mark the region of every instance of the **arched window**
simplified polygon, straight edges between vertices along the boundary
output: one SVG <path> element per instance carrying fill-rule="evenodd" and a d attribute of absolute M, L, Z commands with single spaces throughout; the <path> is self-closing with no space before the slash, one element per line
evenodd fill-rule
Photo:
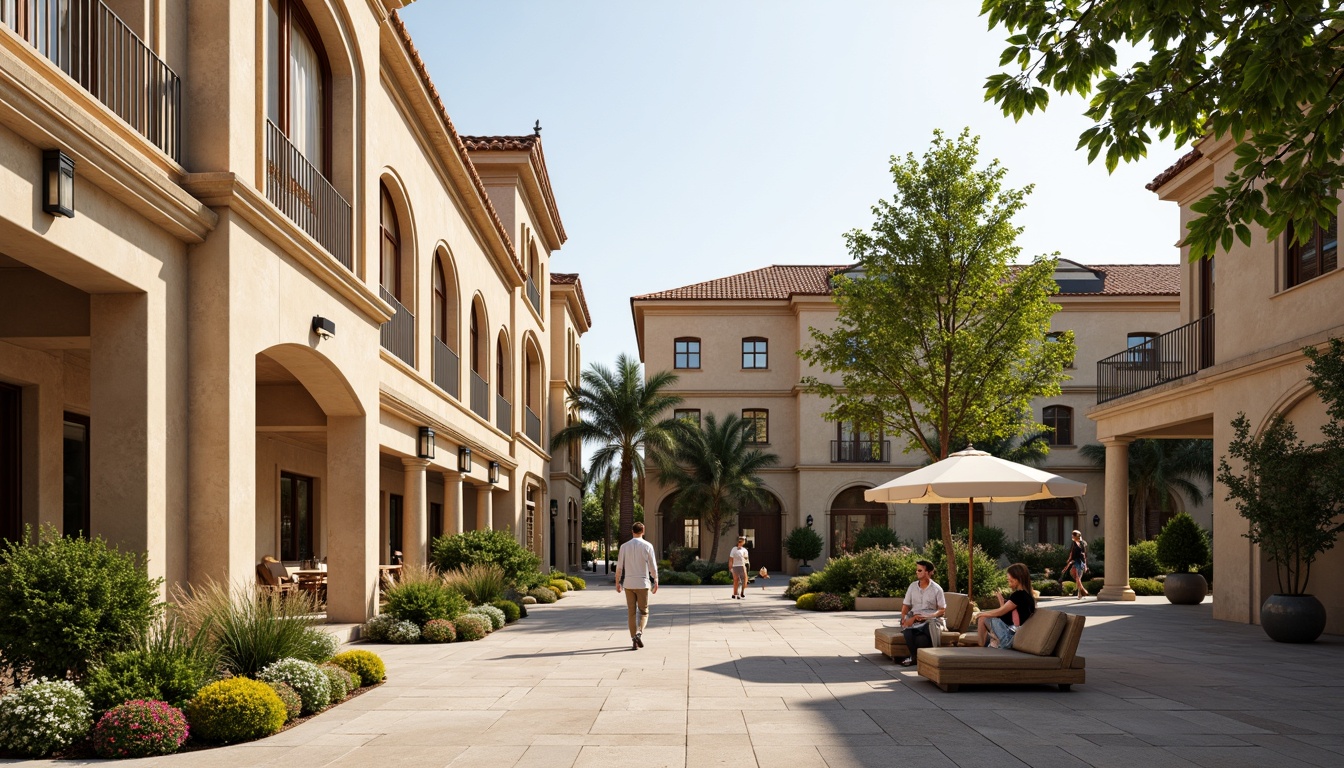
<path fill-rule="evenodd" d="M 1072 423 L 1073 409 L 1066 406 L 1053 405 L 1043 408 L 1043 423 L 1051 432 L 1048 439 L 1048 444 L 1054 446 L 1073 446 Z"/>
<path fill-rule="evenodd" d="M 867 527 L 888 525 L 888 511 L 885 504 L 865 500 L 864 496 L 865 486 L 852 486 L 839 493 L 831 504 L 831 555 L 835 556 L 854 551 L 858 534 Z"/>
<path fill-rule="evenodd" d="M 436 259 L 434 266 L 433 283 L 433 297 L 432 318 L 434 338 L 446 343 L 449 337 L 447 321 L 448 315 L 448 305 L 446 281 L 444 277 L 442 263 Z"/>
<path fill-rule="evenodd" d="M 470 315 L 469 330 L 469 353 L 471 370 L 479 375 L 482 371 L 483 361 L 481 356 L 480 329 L 477 306 L 473 304 Z"/>
<path fill-rule="evenodd" d="M 302 155 L 325 176 L 330 176 L 330 100 L 328 96 L 331 75 L 325 51 L 312 21 L 298 0 L 269 0 L 266 29 L 266 52 L 265 61 L 267 117 Z"/>
<path fill-rule="evenodd" d="M 390 193 L 385 185 L 380 185 L 381 196 L 380 223 L 380 285 L 398 301 L 402 301 L 400 260 L 401 246 L 400 232 L 395 207 Z"/>
<path fill-rule="evenodd" d="M 507 393 L 505 380 L 506 364 L 506 358 L 502 336 L 497 342 L 496 369 L 497 394 L 501 397 L 506 398 Z"/>

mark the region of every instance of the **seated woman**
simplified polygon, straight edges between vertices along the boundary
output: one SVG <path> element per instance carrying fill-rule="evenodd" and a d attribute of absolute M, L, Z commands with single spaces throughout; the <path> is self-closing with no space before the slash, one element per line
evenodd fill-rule
<path fill-rule="evenodd" d="M 1011 649 L 1016 630 L 1031 617 L 1035 610 L 1035 601 L 1032 590 L 1030 572 L 1023 563 L 1014 563 L 1008 567 L 1007 572 L 1011 592 L 1005 600 L 1003 593 L 996 594 L 1000 608 L 981 612 L 977 618 L 977 629 L 980 645 L 1005 649 Z"/>

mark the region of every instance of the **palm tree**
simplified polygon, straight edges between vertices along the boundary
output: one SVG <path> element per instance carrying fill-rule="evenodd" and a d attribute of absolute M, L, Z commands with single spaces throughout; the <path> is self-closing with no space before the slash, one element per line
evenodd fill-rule
<path fill-rule="evenodd" d="M 665 391 L 678 380 L 675 375 L 666 371 L 653 374 L 645 381 L 638 361 L 623 354 L 618 357 L 614 371 L 596 363 L 581 375 L 579 386 L 568 386 L 568 399 L 579 408 L 580 420 L 562 429 L 552 438 L 551 447 L 554 452 L 574 440 L 601 444 L 590 458 L 589 472 L 600 475 L 614 466 L 619 468 L 620 505 L 619 522 L 619 542 L 623 543 L 631 538 L 631 529 L 634 519 L 634 480 L 644 476 L 644 451 L 670 447 L 673 435 L 684 427 L 673 418 L 659 420 L 662 414 L 682 402 L 682 398 Z"/>
<path fill-rule="evenodd" d="M 713 414 L 707 414 L 703 427 L 697 427 L 694 422 L 682 422 L 687 426 L 679 432 L 670 450 L 654 453 L 656 468 L 663 483 L 676 489 L 677 495 L 673 510 L 682 513 L 690 509 L 699 510 L 702 524 L 707 524 L 712 536 L 710 562 L 716 561 L 720 537 L 735 523 L 737 512 L 744 503 L 764 499 L 763 483 L 756 473 L 762 469 L 779 463 L 779 456 L 750 446 L 747 438 L 754 425 L 729 412 L 720 423 Z"/>
<path fill-rule="evenodd" d="M 1212 440 L 1204 439 L 1141 439 L 1129 444 L 1129 491 L 1133 498 L 1131 529 L 1134 535 L 1144 539 L 1156 537 L 1164 518 L 1169 517 L 1177 501 L 1177 494 L 1183 494 L 1194 506 L 1203 503 L 1207 488 L 1211 489 L 1214 473 Z M 1080 448 L 1081 455 L 1099 468 L 1105 469 L 1105 447 L 1091 443 Z"/>

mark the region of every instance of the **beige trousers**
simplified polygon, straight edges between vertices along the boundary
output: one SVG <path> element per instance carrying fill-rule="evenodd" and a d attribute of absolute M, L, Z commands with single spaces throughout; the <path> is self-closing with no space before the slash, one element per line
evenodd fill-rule
<path fill-rule="evenodd" d="M 642 632 L 647 623 L 649 612 L 648 603 L 650 589 L 634 589 L 626 588 L 625 591 L 628 615 L 628 625 L 631 637 Z"/>

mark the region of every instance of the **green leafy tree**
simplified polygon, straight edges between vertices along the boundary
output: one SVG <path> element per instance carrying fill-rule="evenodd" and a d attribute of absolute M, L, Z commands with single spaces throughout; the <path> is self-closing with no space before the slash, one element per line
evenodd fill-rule
<path fill-rule="evenodd" d="M 1213 477 L 1214 468 L 1212 441 L 1201 439 L 1146 439 L 1133 441 L 1129 447 L 1129 490 L 1133 497 L 1130 533 L 1136 539 L 1151 539 L 1156 537 L 1164 524 L 1178 507 L 1178 495 L 1183 495 L 1194 505 L 1202 504 Z M 1105 469 L 1105 447 L 1090 443 L 1080 448 L 1080 454 L 1099 468 Z"/>
<path fill-rule="evenodd" d="M 1187 573 L 1208 563 L 1211 556 L 1203 531 L 1189 514 L 1182 512 L 1173 517 L 1163 528 L 1157 539 L 1157 556 L 1162 565 L 1176 573 Z"/>
<path fill-rule="evenodd" d="M 1338 2 L 1254 2 L 1250 0 L 1185 0 L 1181 3 L 1127 0 L 984 0 L 982 10 L 991 28 L 1001 24 L 1010 34 L 999 65 L 1011 70 L 989 76 L 985 95 L 1015 119 L 1048 105 L 1051 92 L 1091 97 L 1084 115 L 1095 124 L 1081 133 L 1078 148 L 1087 147 L 1090 161 L 1104 153 L 1107 169 L 1144 157 L 1154 136 L 1186 145 L 1208 136 L 1238 140 L 1234 169 L 1212 193 L 1192 207 L 1201 216 L 1190 223 L 1186 239 L 1192 258 L 1206 257 L 1231 247 L 1234 236 L 1249 244 L 1252 224 L 1261 225 L 1272 240 L 1295 221 L 1305 236 L 1314 222 L 1326 227 L 1338 204 L 1333 191 L 1344 186 L 1344 110 L 1339 108 L 1344 89 L 1344 15 Z"/>
<path fill-rule="evenodd" d="M 876 220 L 870 232 L 855 230 L 845 236 L 856 267 L 849 275 L 838 277 L 833 291 L 839 314 L 834 330 L 810 329 L 813 345 L 799 352 L 805 361 L 841 378 L 838 384 L 808 376 L 803 383 L 830 401 L 827 419 L 857 422 L 861 429 L 905 435 L 908 450 L 922 450 L 931 460 L 945 459 L 954 436 L 975 442 L 1022 433 L 1032 399 L 1058 394 L 1064 366 L 1075 356 L 1072 333 L 1065 333 L 1057 343 L 1045 343 L 1051 315 L 1059 308 L 1048 298 L 1056 291 L 1054 258 L 1038 258 L 1032 264 L 1014 265 L 1021 251 L 1014 242 L 1021 229 L 1011 223 L 1030 190 L 1003 189 L 1004 168 L 996 161 L 978 168 L 978 140 L 965 131 L 953 140 L 936 131 L 932 146 L 923 157 L 892 158 L 891 169 L 897 193 L 873 207 Z M 949 507 L 943 505 L 941 530 L 950 563 L 952 535 Z M 956 590 L 955 574 L 949 574 L 947 589 Z"/>
<path fill-rule="evenodd" d="M 675 433 L 682 429 L 682 422 L 661 415 L 682 402 L 682 398 L 666 391 L 678 380 L 675 375 L 666 371 L 650 374 L 646 381 L 638 361 L 622 353 L 618 358 L 614 370 L 595 363 L 581 375 L 579 386 L 568 386 L 568 398 L 579 408 L 580 420 L 559 431 L 552 439 L 552 450 L 556 450 L 575 440 L 599 444 L 590 459 L 589 472 L 600 475 L 608 468 L 617 467 L 620 493 L 619 518 L 619 541 L 623 543 L 630 538 L 635 514 L 635 479 L 644 477 L 644 452 L 670 447 Z"/>
<path fill-rule="evenodd" d="M 702 427 L 690 422 L 683 422 L 687 427 L 679 432 L 670 450 L 655 454 L 656 468 L 662 482 L 677 491 L 673 509 L 677 515 L 697 509 L 702 524 L 712 535 L 709 562 L 716 562 L 720 536 L 728 532 L 737 519 L 737 514 L 743 504 L 764 499 L 763 483 L 757 472 L 778 464 L 778 456 L 754 447 L 747 441 L 754 425 L 729 412 L 721 422 L 712 414 L 707 414 Z"/>

